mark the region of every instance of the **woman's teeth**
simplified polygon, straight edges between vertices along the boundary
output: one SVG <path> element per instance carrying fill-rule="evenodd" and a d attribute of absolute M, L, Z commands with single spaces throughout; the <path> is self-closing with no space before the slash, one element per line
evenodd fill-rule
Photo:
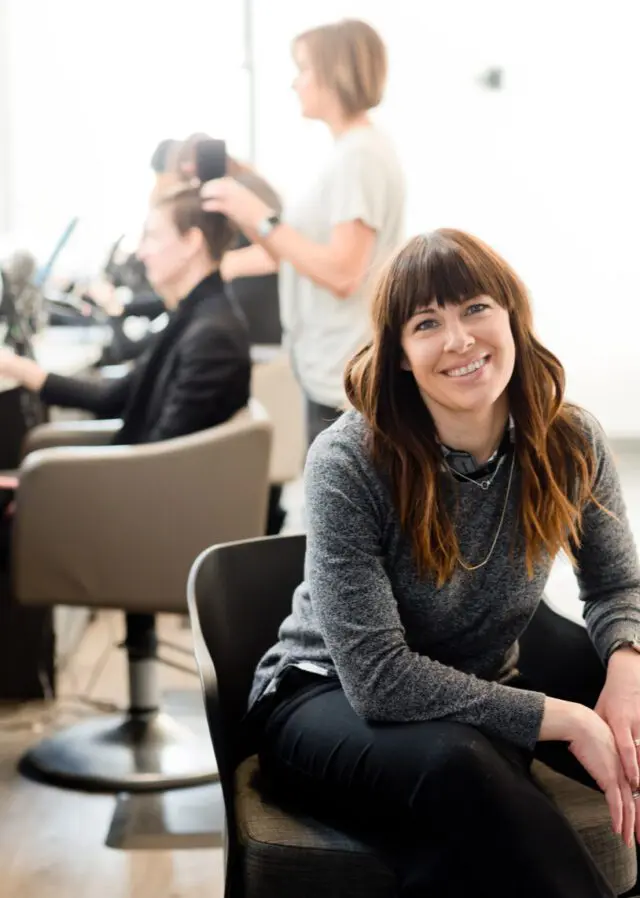
<path fill-rule="evenodd" d="M 472 373 L 487 364 L 488 358 L 484 357 L 464 367 L 449 370 L 445 372 L 446 375 L 452 377 L 460 377 Z"/>

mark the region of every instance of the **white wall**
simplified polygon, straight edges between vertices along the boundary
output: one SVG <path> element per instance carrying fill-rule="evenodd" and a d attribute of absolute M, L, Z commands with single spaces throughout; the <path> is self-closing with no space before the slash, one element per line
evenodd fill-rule
<path fill-rule="evenodd" d="M 317 125 L 301 123 L 290 85 L 293 72 L 288 43 L 299 29 L 345 15 L 362 16 L 379 29 L 388 43 L 391 69 L 389 89 L 378 118 L 394 133 L 406 170 L 409 190 L 407 233 L 447 225 L 469 229 L 495 245 L 519 269 L 532 291 L 540 336 L 560 356 L 567 370 L 570 396 L 593 409 L 610 433 L 640 436 L 640 408 L 635 389 L 640 377 L 640 278 L 636 275 L 640 229 L 640 130 L 636 125 L 640 90 L 640 58 L 636 44 L 640 6 L 624 0 L 602 3 L 574 0 L 516 3 L 511 0 L 426 0 L 418 5 L 411 0 L 324 1 L 320 8 L 290 0 L 256 0 L 257 164 L 289 194 L 314 173 L 329 140 Z M 505 89 L 494 93 L 479 86 L 478 76 L 492 64 L 504 67 Z"/>
<path fill-rule="evenodd" d="M 144 215 L 151 178 L 149 166 L 151 154 L 159 140 L 205 130 L 226 137 L 233 151 L 242 156 L 248 152 L 248 78 L 244 69 L 244 4 L 220 0 L 132 0 L 0 0 L 0 25 L 5 26 L 0 44 L 0 75 L 5 68 L 12 74 L 10 88 L 0 82 L 0 126 L 7 127 L 7 147 L 12 162 L 0 231 L 10 231 L 10 240 L 48 253 L 66 221 L 75 214 L 83 217 L 83 227 L 59 263 L 69 265 L 75 253 L 79 264 L 100 263 L 104 246 L 130 227 L 138 228 Z"/>
<path fill-rule="evenodd" d="M 0 0 L 0 234 L 9 227 L 9 189 L 11 174 L 10 126 L 7 113 L 10 101 L 10 77 L 7 0 Z"/>

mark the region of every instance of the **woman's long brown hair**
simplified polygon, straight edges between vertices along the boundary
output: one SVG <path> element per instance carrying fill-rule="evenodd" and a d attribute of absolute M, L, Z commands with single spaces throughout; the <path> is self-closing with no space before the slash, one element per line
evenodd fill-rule
<path fill-rule="evenodd" d="M 373 301 L 373 340 L 351 360 L 344 377 L 350 403 L 361 412 L 371 427 L 373 464 L 388 478 L 403 530 L 411 540 L 420 574 L 432 574 L 440 586 L 451 577 L 461 554 L 452 520 L 446 509 L 440 476 L 442 458 L 432 417 L 422 399 L 412 373 L 402 369 L 402 328 L 418 308 L 435 301 L 441 306 L 487 294 L 509 312 L 516 353 L 514 373 L 508 385 L 509 408 L 515 422 L 515 448 L 521 472 L 520 518 L 528 576 L 532 576 L 535 563 L 547 552 L 553 557 L 562 549 L 572 558 L 580 539 L 582 509 L 592 494 L 596 458 L 577 409 L 564 400 L 565 376 L 561 362 L 535 337 L 527 290 L 513 270 L 494 250 L 473 236 L 456 230 L 444 229 L 411 239 L 392 259 L 378 282 Z"/>

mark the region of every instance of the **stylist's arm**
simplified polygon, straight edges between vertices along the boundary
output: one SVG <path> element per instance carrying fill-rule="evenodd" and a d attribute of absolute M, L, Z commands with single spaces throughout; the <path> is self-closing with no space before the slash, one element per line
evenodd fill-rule
<path fill-rule="evenodd" d="M 248 189 L 232 178 L 226 177 L 205 183 L 202 188 L 203 208 L 208 211 L 222 213 L 236 223 L 252 241 L 260 243 L 275 260 L 289 262 L 304 276 L 330 291 L 339 298 L 348 298 L 357 290 L 361 283 L 372 255 L 375 239 L 375 231 L 359 220 L 345 222 L 333 227 L 330 241 L 326 244 L 317 243 L 307 238 L 285 223 L 280 223 L 269 230 L 267 236 L 261 237 L 260 230 L 262 223 L 274 215 L 274 210 Z"/>

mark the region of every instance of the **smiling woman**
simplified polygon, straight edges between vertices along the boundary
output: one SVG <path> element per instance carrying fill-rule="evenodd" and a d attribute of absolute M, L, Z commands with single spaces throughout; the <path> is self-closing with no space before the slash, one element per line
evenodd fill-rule
<path fill-rule="evenodd" d="M 531 760 L 542 742 L 547 763 L 604 791 L 614 827 L 629 843 L 640 828 L 634 802 L 639 800 L 640 658 L 630 645 L 640 637 L 640 572 L 614 462 L 601 428 L 589 414 L 565 401 L 563 366 L 535 337 L 527 291 L 512 268 L 485 243 L 460 231 L 442 230 L 412 239 L 392 258 L 373 295 L 373 340 L 351 361 L 346 374 L 346 392 L 354 408 L 321 434 L 311 448 L 305 470 L 307 529 L 305 580 L 294 593 L 291 613 L 280 627 L 278 642 L 265 654 L 256 671 L 250 716 L 258 729 L 261 768 L 272 787 L 309 811 L 361 832 L 361 825 L 396 856 L 400 895 L 445 894 L 454 898 L 472 893 L 501 898 L 612 898 L 613 893 L 567 820 L 530 775 Z M 564 700 L 542 693 L 518 674 L 519 639 L 541 600 L 553 558 L 562 548 L 575 560 L 588 633 L 607 671 L 605 686 L 589 708 L 554 683 Z"/>

